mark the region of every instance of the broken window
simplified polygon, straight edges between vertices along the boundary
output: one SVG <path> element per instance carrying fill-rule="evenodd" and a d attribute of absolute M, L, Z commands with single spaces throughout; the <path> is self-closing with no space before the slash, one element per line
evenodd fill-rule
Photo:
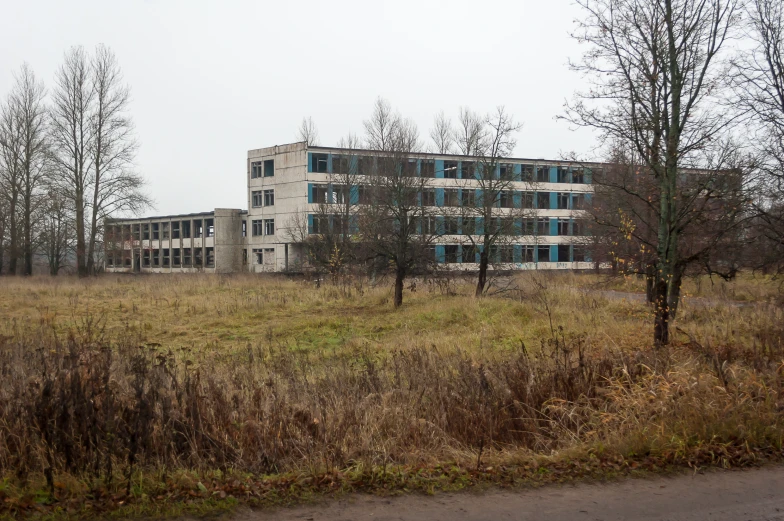
<path fill-rule="evenodd" d="M 476 263 L 477 250 L 475 246 L 471 244 L 464 244 L 462 247 L 462 263 Z"/>
<path fill-rule="evenodd" d="M 569 219 L 558 219 L 557 224 L 557 231 L 559 236 L 566 236 L 570 235 L 569 227 L 570 223 Z"/>
<path fill-rule="evenodd" d="M 463 161 L 461 164 L 461 175 L 462 179 L 466 179 L 473 178 L 475 174 L 475 165 L 473 162 Z"/>
<path fill-rule="evenodd" d="M 572 196 L 572 209 L 580 210 L 585 208 L 585 194 L 581 193 L 573 193 Z"/>
<path fill-rule="evenodd" d="M 313 215 L 311 220 L 313 224 L 310 226 L 309 233 L 312 234 L 323 234 L 329 232 L 329 216 L 325 215 Z"/>
<path fill-rule="evenodd" d="M 214 268 L 215 266 L 215 260 L 214 249 L 213 247 L 209 247 L 207 248 L 206 249 L 206 267 L 209 268 Z"/>
<path fill-rule="evenodd" d="M 165 267 L 169 267 L 170 265 L 170 249 L 166 248 L 162 250 L 162 266 Z"/>
<path fill-rule="evenodd" d="M 513 165 L 509 164 L 500 164 L 499 167 L 499 179 L 504 180 L 510 181 L 514 180 L 514 170 Z"/>
<path fill-rule="evenodd" d="M 329 203 L 328 189 L 328 185 L 324 184 L 316 184 L 312 186 L 312 199 L 313 203 L 320 204 L 324 204 Z"/>
<path fill-rule="evenodd" d="M 357 160 L 357 173 L 360 175 L 371 175 L 374 170 L 374 157 L 370 156 L 359 156 Z"/>
<path fill-rule="evenodd" d="M 573 169 L 572 174 L 572 183 L 579 184 L 583 184 L 585 183 L 585 179 L 584 170 L 581 168 L 576 168 L 578 169 Z"/>
<path fill-rule="evenodd" d="M 445 263 L 458 263 L 458 258 L 459 249 L 457 245 L 444 245 L 444 259 Z"/>
<path fill-rule="evenodd" d="M 549 176 L 550 170 L 550 166 L 536 166 L 536 182 L 549 182 L 550 180 Z"/>
<path fill-rule="evenodd" d="M 248 251 L 247 249 L 243 249 L 242 263 L 243 265 L 247 265 L 248 261 Z"/>
<path fill-rule="evenodd" d="M 184 248 L 183 251 L 183 266 L 186 267 L 190 267 L 192 264 L 192 252 L 191 248 Z"/>
<path fill-rule="evenodd" d="M 181 265 L 181 249 L 179 248 L 174 248 L 173 251 L 173 266 L 176 267 L 180 267 Z"/>
<path fill-rule="evenodd" d="M 180 237 L 180 221 L 176 221 L 172 223 L 172 239 L 179 239 Z"/>
<path fill-rule="evenodd" d="M 263 235 L 263 221 L 259 219 L 260 220 L 252 220 L 252 236 L 259 236 Z"/>
<path fill-rule="evenodd" d="M 202 267 L 202 249 L 200 248 L 195 248 L 194 251 L 194 261 L 193 263 L 194 267 Z"/>
<path fill-rule="evenodd" d="M 420 176 L 424 178 L 435 178 L 435 164 L 433 160 L 422 160 L 420 164 Z"/>
<path fill-rule="evenodd" d="M 195 220 L 193 221 L 194 229 L 194 233 L 193 237 L 196 238 L 202 238 L 203 236 L 203 222 L 200 218 L 199 220 Z"/>
<path fill-rule="evenodd" d="M 454 216 L 445 216 L 443 219 L 443 233 L 447 235 L 457 235 L 459 230 L 458 221 L 458 217 Z"/>
<path fill-rule="evenodd" d="M 275 228 L 274 219 L 264 219 L 264 235 L 274 235 L 275 233 Z"/>
<path fill-rule="evenodd" d="M 476 235 L 476 218 L 472 217 L 462 217 L 462 235 Z"/>
<path fill-rule="evenodd" d="M 538 245 L 537 248 L 537 258 L 538 262 L 550 262 L 550 245 Z"/>
<path fill-rule="evenodd" d="M 263 194 L 264 200 L 264 205 L 265 207 L 274 205 L 274 189 L 266 189 L 268 190 L 264 190 Z"/>
<path fill-rule="evenodd" d="M 522 248 L 521 262 L 528 263 L 534 262 L 534 254 L 535 246 L 531 245 L 522 245 L 521 250 Z"/>
<path fill-rule="evenodd" d="M 456 179 L 458 176 L 458 163 L 455 161 L 445 161 L 444 166 L 443 177 L 450 179 Z"/>
<path fill-rule="evenodd" d="M 550 192 L 536 192 L 537 202 L 537 209 L 550 209 Z"/>
<path fill-rule="evenodd" d="M 274 159 L 263 160 L 263 170 L 264 168 L 263 175 L 265 177 L 270 177 L 274 176 Z"/>
<path fill-rule="evenodd" d="M 535 173 L 534 165 L 527 164 L 523 164 L 521 167 L 521 178 L 523 182 L 534 182 L 534 171 Z"/>
<path fill-rule="evenodd" d="M 252 207 L 255 208 L 261 207 L 263 204 L 263 198 L 262 191 L 258 190 L 260 191 L 252 191 Z"/>
<path fill-rule="evenodd" d="M 262 163 L 261 161 L 251 162 L 251 179 L 259 178 L 262 177 Z"/>
<path fill-rule="evenodd" d="M 328 169 L 328 154 L 324 153 L 313 153 L 312 156 L 312 172 L 317 173 L 327 173 Z"/>
<path fill-rule="evenodd" d="M 141 232 L 140 231 L 141 229 L 139 224 L 134 224 L 133 227 L 133 236 L 134 240 L 139 240 Z"/>
<path fill-rule="evenodd" d="M 572 221 L 572 235 L 577 236 L 582 236 L 587 235 L 587 228 L 585 220 L 577 219 Z"/>
<path fill-rule="evenodd" d="M 157 267 L 160 266 L 160 250 L 158 249 L 153 249 L 152 252 L 152 263 L 153 267 Z"/>
<path fill-rule="evenodd" d="M 421 206 L 436 206 L 435 193 L 435 189 L 424 189 L 421 193 Z"/>
<path fill-rule="evenodd" d="M 349 174 L 349 157 L 345 156 L 337 155 L 332 155 L 332 173 L 337 174 Z"/>
<path fill-rule="evenodd" d="M 573 262 L 586 262 L 586 250 L 585 246 L 581 245 L 573 245 Z"/>
<path fill-rule="evenodd" d="M 182 221 L 182 238 L 190 238 L 191 236 L 191 225 L 190 221 Z"/>
<path fill-rule="evenodd" d="M 144 250 L 143 253 L 143 257 L 142 259 L 144 268 L 145 267 L 149 267 L 151 264 L 151 251 L 149 250 Z"/>
<path fill-rule="evenodd" d="M 557 209 L 570 209 L 571 205 L 570 203 L 571 197 L 570 193 L 559 192 L 557 195 Z"/>
<path fill-rule="evenodd" d="M 207 237 L 214 237 L 215 232 L 214 225 L 214 219 L 206 219 L 206 223 L 205 224 L 207 228 Z"/>
<path fill-rule="evenodd" d="M 152 239 L 155 240 L 159 240 L 159 235 L 160 237 L 159 231 L 159 227 L 160 227 L 159 223 L 153 223 L 152 226 Z"/>
<path fill-rule="evenodd" d="M 166 223 L 161 223 L 161 230 L 162 240 L 168 240 L 169 238 L 169 223 L 165 222 Z"/>
<path fill-rule="evenodd" d="M 558 245 L 558 262 L 571 262 L 570 255 L 570 245 L 566 244 L 567 245 Z"/>
<path fill-rule="evenodd" d="M 255 259 L 255 263 L 260 265 L 263 264 L 263 249 L 253 249 L 252 251 L 254 259 Z"/>
<path fill-rule="evenodd" d="M 500 207 L 505 208 L 515 208 L 514 200 L 514 196 L 516 194 L 512 191 L 501 191 L 499 195 L 500 203 Z"/>
<path fill-rule="evenodd" d="M 534 208 L 534 192 L 521 192 L 521 208 L 530 209 Z"/>
<path fill-rule="evenodd" d="M 149 240 L 150 238 L 150 231 L 149 224 L 145 222 L 142 226 L 142 240 Z"/>
<path fill-rule="evenodd" d="M 246 237 L 247 235 L 247 221 L 243 220 L 241 226 L 241 235 L 242 237 Z"/>
<path fill-rule="evenodd" d="M 545 236 L 550 234 L 549 218 L 538 218 L 537 221 L 537 235 L 541 236 Z"/>
<path fill-rule="evenodd" d="M 536 235 L 536 230 L 537 220 L 532 218 L 527 218 L 522 220 L 521 234 L 526 235 Z"/>
<path fill-rule="evenodd" d="M 557 183 L 570 183 L 570 175 L 568 167 L 558 167 L 557 174 Z"/>
<path fill-rule="evenodd" d="M 444 191 L 444 202 L 443 206 L 450 206 L 454 207 L 459 206 L 460 202 L 459 197 L 458 198 L 459 193 L 458 189 L 454 189 L 446 188 Z"/>
<path fill-rule="evenodd" d="M 476 202 L 476 191 L 472 189 L 467 189 L 463 188 L 461 192 L 461 197 L 460 206 L 467 207 L 471 207 L 475 206 Z"/>
<path fill-rule="evenodd" d="M 263 258 L 264 256 L 264 262 L 266 265 L 270 265 L 274 266 L 275 262 L 275 252 L 274 248 L 265 248 Z"/>

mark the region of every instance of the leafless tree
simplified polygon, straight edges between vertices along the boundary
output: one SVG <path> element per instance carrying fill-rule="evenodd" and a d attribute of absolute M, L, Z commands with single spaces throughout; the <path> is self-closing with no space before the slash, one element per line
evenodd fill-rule
<path fill-rule="evenodd" d="M 16 273 L 16 259 L 21 255 L 23 261 L 22 274 L 31 276 L 33 268 L 35 222 L 32 215 L 37 209 L 38 199 L 45 181 L 48 153 L 46 108 L 45 103 L 45 88 L 28 65 L 24 64 L 15 79 L 15 84 L 2 110 L 0 137 L 0 145 L 2 149 L 4 178 L 12 192 L 10 196 L 11 259 L 9 272 Z M 21 218 L 21 226 L 17 226 L 17 218 Z"/>
<path fill-rule="evenodd" d="M 430 210 L 420 203 L 420 197 L 430 181 L 417 173 L 417 162 L 410 155 L 421 151 L 419 137 L 416 126 L 393 114 L 388 103 L 378 100 L 372 118 L 365 123 L 368 144 L 380 152 L 374 159 L 369 175 L 365 176 L 365 185 L 371 204 L 361 205 L 358 224 L 360 239 L 374 259 L 384 261 L 394 272 L 394 307 L 402 306 L 404 280 L 413 273 L 425 270 L 436 260 L 431 248 L 437 235 L 422 233 L 423 221 L 430 216 Z"/>
<path fill-rule="evenodd" d="M 677 293 L 680 282 L 677 273 L 683 248 L 684 219 L 691 209 L 683 203 L 681 189 L 678 183 L 680 172 L 685 166 L 700 167 L 702 151 L 710 144 L 718 141 L 733 122 L 732 114 L 718 107 L 728 84 L 726 70 L 721 61 L 724 44 L 737 30 L 740 12 L 740 0 L 577 0 L 584 14 L 578 20 L 574 38 L 589 45 L 580 63 L 572 64 L 573 69 L 583 73 L 590 83 L 588 90 L 578 93 L 574 102 L 567 105 L 565 118 L 578 125 L 598 129 L 605 141 L 616 140 L 629 144 L 644 162 L 645 174 L 655 177 L 658 195 L 657 222 L 654 340 L 657 347 L 669 343 L 670 294 Z"/>
<path fill-rule="evenodd" d="M 480 115 L 465 107 L 460 107 L 457 126 L 453 131 L 453 141 L 461 154 L 469 156 L 476 155 L 478 150 L 486 140 L 485 131 L 485 121 Z"/>
<path fill-rule="evenodd" d="M 76 246 L 76 262 L 78 275 L 85 277 L 88 273 L 88 259 L 87 216 L 89 211 L 90 195 L 92 189 L 93 133 L 93 121 L 95 109 L 95 94 L 90 59 L 82 47 L 75 47 L 66 52 L 63 63 L 56 73 L 50 113 L 51 119 L 52 152 L 54 173 L 53 182 L 61 193 L 71 200 L 74 211 L 74 230 Z M 59 209 L 61 205 L 57 204 L 52 209 Z"/>
<path fill-rule="evenodd" d="M 100 44 L 96 49 L 90 64 L 94 105 L 90 120 L 91 146 L 90 150 L 92 167 L 89 236 L 87 252 L 87 273 L 95 272 L 96 247 L 101 229 L 98 223 L 112 214 L 126 212 L 136 213 L 152 203 L 143 191 L 144 178 L 133 170 L 133 163 L 138 146 L 133 133 L 133 124 L 128 112 L 130 100 L 130 90 L 124 83 L 119 65 L 113 51 Z"/>
<path fill-rule="evenodd" d="M 73 250 L 73 240 L 74 234 L 72 229 L 76 221 L 70 206 L 72 200 L 57 189 L 57 187 L 49 190 L 43 198 L 40 216 L 42 222 L 40 227 L 39 242 L 47 261 L 50 275 L 57 276 L 61 269 L 67 266 L 69 258 Z"/>
<path fill-rule="evenodd" d="M 297 134 L 298 140 L 307 144 L 307 146 L 319 146 L 319 136 L 317 128 L 311 117 L 305 117 L 302 121 Z"/>
<path fill-rule="evenodd" d="M 515 174 L 515 166 L 503 163 L 504 159 L 512 154 L 516 145 L 515 135 L 521 127 L 503 107 L 498 107 L 495 113 L 487 116 L 475 133 L 481 138 L 465 149 L 473 156 L 473 172 L 466 172 L 468 162 L 464 160 L 462 192 L 464 199 L 459 206 L 464 223 L 469 219 L 478 219 L 479 226 L 463 237 L 479 255 L 479 268 L 475 296 L 483 296 L 488 286 L 488 268 L 495 262 L 511 260 L 499 258 L 500 247 L 511 248 L 512 242 L 524 232 L 521 219 L 526 215 L 532 214 L 532 210 L 526 210 L 517 183 L 523 179 Z M 467 109 L 461 109 L 461 114 L 473 114 Z"/>
<path fill-rule="evenodd" d="M 435 152 L 439 154 L 451 154 L 454 142 L 452 124 L 449 118 L 441 111 L 434 117 L 433 127 L 430 132 L 431 139 L 435 148 Z"/>

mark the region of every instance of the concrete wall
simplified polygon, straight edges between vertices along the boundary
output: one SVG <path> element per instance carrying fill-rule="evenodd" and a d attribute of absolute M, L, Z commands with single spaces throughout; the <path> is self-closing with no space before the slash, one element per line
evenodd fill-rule
<path fill-rule="evenodd" d="M 215 231 L 214 241 L 215 245 L 215 270 L 219 273 L 234 273 L 243 270 L 243 250 L 246 245 L 246 238 L 242 236 L 242 226 L 244 219 L 244 215 L 240 210 L 232 209 L 216 209 L 214 213 Z"/>

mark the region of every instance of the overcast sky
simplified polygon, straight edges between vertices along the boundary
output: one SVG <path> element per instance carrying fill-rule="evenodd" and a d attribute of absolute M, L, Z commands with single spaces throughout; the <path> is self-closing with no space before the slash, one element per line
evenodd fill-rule
<path fill-rule="evenodd" d="M 245 164 L 248 149 L 293 142 L 303 116 L 312 116 L 319 130 L 321 145 L 333 145 L 350 131 L 359 134 L 377 96 L 385 97 L 401 114 L 415 120 L 426 137 L 434 115 L 442 109 L 454 119 L 461 104 L 483 113 L 503 104 L 524 126 L 518 137 L 516 157 L 556 158 L 567 152 L 588 153 L 595 143 L 589 130 L 575 131 L 555 117 L 580 83 L 580 77 L 567 69 L 568 58 L 578 59 L 582 49 L 568 37 L 578 10 L 570 0 L 448 1 L 409 0 L 309 1 L 148 1 L 6 0 L 0 22 L 0 96 L 6 96 L 16 71 L 26 60 L 49 87 L 65 50 L 79 44 L 90 50 L 100 42 L 114 50 L 133 93 L 131 109 L 141 147 L 135 164 L 148 181 L 157 208 L 147 213 L 171 214 L 204 211 L 219 207 L 246 208 Z"/>

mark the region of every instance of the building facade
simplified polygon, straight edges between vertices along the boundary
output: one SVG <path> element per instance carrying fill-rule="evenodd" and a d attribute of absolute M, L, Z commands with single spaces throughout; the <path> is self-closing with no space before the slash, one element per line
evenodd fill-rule
<path fill-rule="evenodd" d="M 106 221 L 106 270 L 111 271 L 172 272 L 176 271 L 249 272 L 299 271 L 308 266 L 302 237 L 319 233 L 319 215 L 323 215 L 324 206 L 346 200 L 359 205 L 373 203 L 362 199 L 362 180 L 381 153 L 376 151 L 307 146 L 304 142 L 250 150 L 247 159 L 247 210 L 224 209 L 198 214 Z M 498 201 L 498 215 L 514 220 L 514 233 L 495 253 L 494 264 L 504 269 L 585 269 L 593 267 L 588 248 L 590 240 L 585 231 L 583 206 L 593 195 L 592 175 L 601 164 L 508 158 L 496 165 L 498 178 L 508 180 Z M 456 269 L 475 269 L 478 264 L 478 253 L 467 247 L 469 236 L 486 224 L 459 211 L 461 203 L 475 196 L 481 185 L 474 175 L 477 165 L 476 158 L 456 155 L 408 154 L 408 160 L 416 164 L 417 175 L 428 178 L 426 191 L 420 197 L 421 204 L 429 207 L 439 231 L 434 248 L 435 259 Z M 352 187 L 339 184 L 348 165 L 355 174 Z"/>

